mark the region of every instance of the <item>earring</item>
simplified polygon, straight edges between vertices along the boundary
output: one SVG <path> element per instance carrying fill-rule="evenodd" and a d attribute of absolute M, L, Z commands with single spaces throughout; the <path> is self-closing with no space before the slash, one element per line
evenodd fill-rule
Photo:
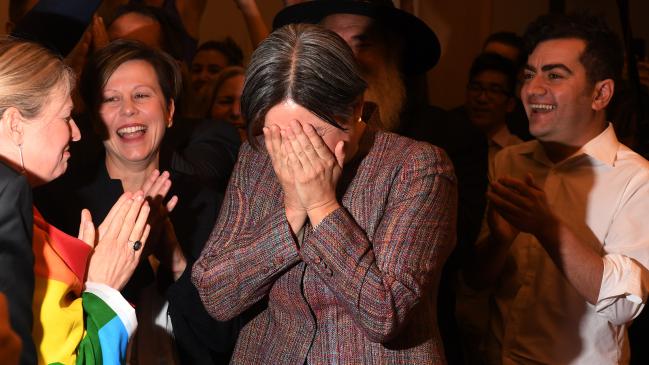
<path fill-rule="evenodd" d="M 363 121 L 362 122 L 362 118 L 363 117 L 359 116 L 357 122 L 358 123 L 362 123 Z"/>
<path fill-rule="evenodd" d="M 18 144 L 19 154 L 21 166 L 21 174 L 25 174 L 26 172 L 24 161 L 22 148 L 22 144 Z"/>

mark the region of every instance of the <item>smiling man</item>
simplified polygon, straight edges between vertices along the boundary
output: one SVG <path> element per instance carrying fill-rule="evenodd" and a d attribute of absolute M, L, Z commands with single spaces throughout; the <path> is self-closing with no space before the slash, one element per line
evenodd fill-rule
<path fill-rule="evenodd" d="M 649 210 L 649 163 L 617 140 L 612 126 L 606 119 L 606 109 L 612 97 L 622 69 L 622 51 L 617 38 L 600 19 L 584 16 L 542 16 L 530 26 L 526 34 L 529 54 L 521 96 L 529 118 L 531 134 L 538 139 L 507 148 L 496 156 L 489 199 L 491 206 L 486 218 L 491 235 L 476 245 L 474 264 L 466 272 L 472 286 L 493 288 L 490 330 L 485 345 L 487 364 L 543 363 L 548 364 L 624 364 L 630 361 L 626 327 L 642 310 L 648 291 L 649 227 L 643 220 Z"/>

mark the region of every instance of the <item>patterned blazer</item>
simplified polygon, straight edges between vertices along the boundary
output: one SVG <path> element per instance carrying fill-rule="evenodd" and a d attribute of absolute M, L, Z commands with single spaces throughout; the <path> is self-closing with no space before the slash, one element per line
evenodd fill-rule
<path fill-rule="evenodd" d="M 338 188 L 342 208 L 331 213 L 316 227 L 306 226 L 302 243 L 298 244 L 288 224 L 283 207 L 283 194 L 261 139 L 259 152 L 244 144 L 230 182 L 218 221 L 199 259 L 194 265 L 192 278 L 209 313 L 220 321 L 233 318 L 262 299 L 268 300 L 268 306 L 242 329 L 231 364 L 444 364 L 443 347 L 437 330 L 436 309 L 436 292 L 442 268 L 455 243 L 456 183 L 451 164 L 443 151 L 429 144 L 368 128 L 362 139 L 357 156 L 345 166 Z"/>

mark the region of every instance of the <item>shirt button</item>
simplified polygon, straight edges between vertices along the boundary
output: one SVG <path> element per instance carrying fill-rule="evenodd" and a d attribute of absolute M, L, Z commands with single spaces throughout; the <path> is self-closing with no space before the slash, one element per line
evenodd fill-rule
<path fill-rule="evenodd" d="M 313 257 L 312 261 L 314 262 L 312 263 L 319 264 L 320 264 L 321 260 L 322 259 L 318 256 L 314 256 L 316 257 Z"/>
<path fill-rule="evenodd" d="M 333 276 L 333 273 L 331 269 L 325 267 L 324 272 L 326 275 L 330 277 Z"/>

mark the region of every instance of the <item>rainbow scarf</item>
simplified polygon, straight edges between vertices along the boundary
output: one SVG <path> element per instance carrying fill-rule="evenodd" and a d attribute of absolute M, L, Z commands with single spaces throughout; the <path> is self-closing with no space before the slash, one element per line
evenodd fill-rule
<path fill-rule="evenodd" d="M 136 325 L 132 309 L 117 291 L 102 284 L 87 283 L 84 291 L 85 272 L 92 248 L 82 241 L 68 235 L 48 224 L 34 207 L 34 227 L 33 250 L 35 257 L 35 286 L 33 303 L 34 323 L 32 334 L 37 348 L 39 364 L 124 364 L 129 335 L 133 333 Z"/>

